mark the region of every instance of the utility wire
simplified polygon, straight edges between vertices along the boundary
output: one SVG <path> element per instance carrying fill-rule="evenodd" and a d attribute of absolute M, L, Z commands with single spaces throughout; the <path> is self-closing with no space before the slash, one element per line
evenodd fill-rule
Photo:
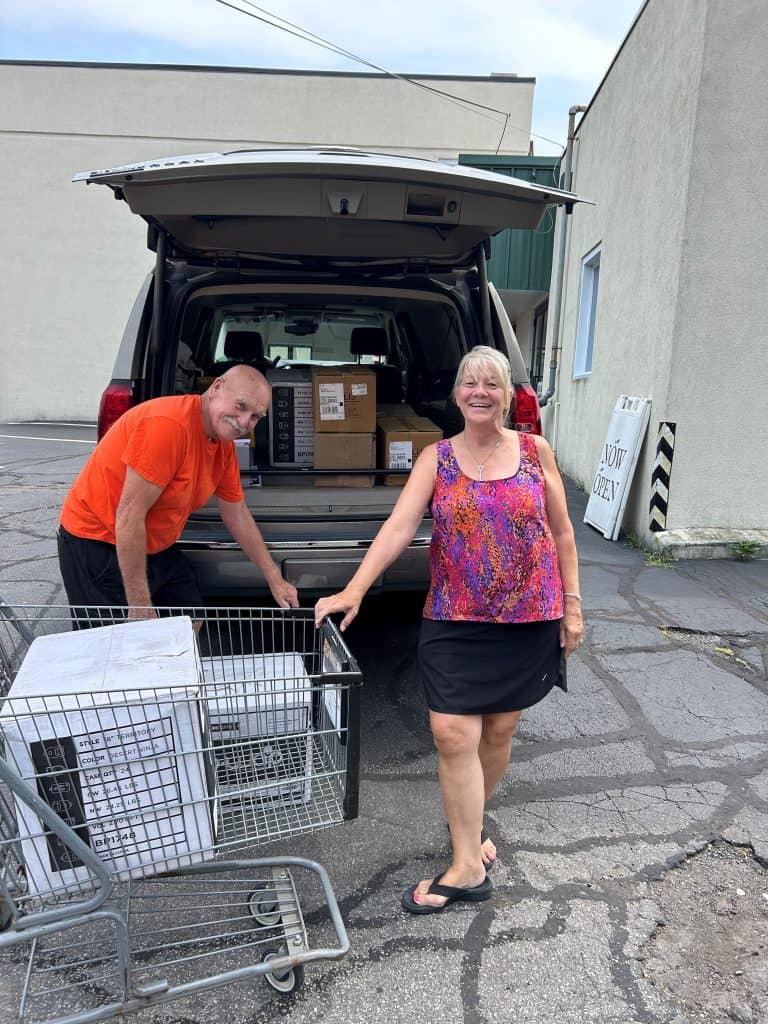
<path fill-rule="evenodd" d="M 461 106 L 474 108 L 479 116 L 498 114 L 505 118 L 496 151 L 500 149 L 504 134 L 509 126 L 510 113 L 462 97 L 387 70 L 290 21 L 272 13 L 251 0 L 239 0 L 253 10 L 246 10 L 227 0 L 215 0 L 215 2 L 296 37 L 351 60 L 405 83 L 425 90 Z M 532 136 L 564 149 L 562 143 L 532 132 L 528 132 Z M 528 131 L 515 124 L 513 127 L 520 131 Z M 498 118 L 490 117 L 490 118 L 498 123 Z"/>
<path fill-rule="evenodd" d="M 216 0 L 221 4 L 301 39 L 366 66 L 388 76 L 475 108 L 504 116 L 506 112 L 447 92 L 387 70 L 295 24 L 261 7 L 251 0 L 239 0 L 249 7 L 261 12 L 261 16 L 242 9 L 225 0 Z"/>

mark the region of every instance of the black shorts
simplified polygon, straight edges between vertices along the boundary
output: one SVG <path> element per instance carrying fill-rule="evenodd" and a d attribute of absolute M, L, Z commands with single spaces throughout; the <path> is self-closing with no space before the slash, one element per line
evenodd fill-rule
<path fill-rule="evenodd" d="M 75 536 L 59 525 L 57 537 L 60 570 L 69 602 L 77 611 L 74 619 L 89 618 L 84 609 L 91 607 L 128 607 L 115 546 L 108 543 Z M 203 607 L 203 599 L 192 566 L 176 545 L 147 557 L 147 576 L 153 605 L 160 608 L 165 607 L 193 609 Z"/>

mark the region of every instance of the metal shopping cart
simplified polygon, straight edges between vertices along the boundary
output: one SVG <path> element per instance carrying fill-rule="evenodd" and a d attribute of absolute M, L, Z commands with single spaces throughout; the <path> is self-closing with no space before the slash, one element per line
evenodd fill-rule
<path fill-rule="evenodd" d="M 361 672 L 332 623 L 315 630 L 311 611 L 237 608 L 161 610 L 159 620 L 127 620 L 124 608 L 10 607 L 0 600 L 0 973 L 18 986 L 19 1020 L 81 1023 L 111 1018 L 260 975 L 280 994 L 299 990 L 305 963 L 343 958 L 350 946 L 328 875 L 319 864 L 297 857 L 230 858 L 253 847 L 331 826 L 357 816 Z"/>

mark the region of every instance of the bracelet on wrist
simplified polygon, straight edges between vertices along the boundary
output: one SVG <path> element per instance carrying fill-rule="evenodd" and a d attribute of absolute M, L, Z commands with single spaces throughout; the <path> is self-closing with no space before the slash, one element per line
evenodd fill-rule
<path fill-rule="evenodd" d="M 563 594 L 564 598 L 572 598 L 576 600 L 581 604 L 582 602 L 582 598 L 580 594 L 575 592 L 568 592 L 564 591 Z"/>

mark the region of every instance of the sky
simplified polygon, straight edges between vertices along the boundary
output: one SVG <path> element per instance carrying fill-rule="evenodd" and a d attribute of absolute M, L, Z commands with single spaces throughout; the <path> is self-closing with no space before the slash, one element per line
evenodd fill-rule
<path fill-rule="evenodd" d="M 588 103 L 641 6 L 642 0 L 427 0 L 389 0 L 385 3 L 354 0 L 262 0 L 258 5 L 250 0 L 59 0 L 0 0 L 0 59 L 127 62 L 352 71 L 371 70 L 363 64 L 300 39 L 264 21 L 285 20 L 386 71 L 402 74 L 453 74 L 484 75 L 501 72 L 536 78 L 532 133 L 536 154 L 559 153 L 567 132 L 568 108 Z"/>

